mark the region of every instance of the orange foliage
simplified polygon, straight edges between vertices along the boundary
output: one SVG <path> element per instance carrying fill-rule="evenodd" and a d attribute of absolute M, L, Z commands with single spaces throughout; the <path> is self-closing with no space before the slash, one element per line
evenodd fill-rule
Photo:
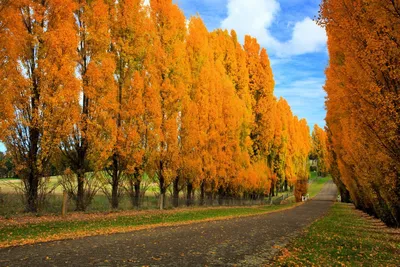
<path fill-rule="evenodd" d="M 261 198 L 295 186 L 297 180 L 307 180 L 307 157 L 311 148 L 308 124 L 293 115 L 287 101 L 274 98 L 274 79 L 267 52 L 254 38 L 247 36 L 241 46 L 235 31 L 216 30 L 210 33 L 197 15 L 187 22 L 181 10 L 170 0 L 153 0 L 146 7 L 141 0 L 110 1 L 100 0 L 83 1 L 61 0 L 46 1 L 44 6 L 32 0 L 19 0 L 10 5 L 0 5 L 0 43 L 4 49 L 0 49 L 0 88 L 4 101 L 0 101 L 0 140 L 5 141 L 22 171 L 34 170 L 36 177 L 44 175 L 42 163 L 51 157 L 50 149 L 59 147 L 78 182 L 78 199 L 85 193 L 81 185 L 87 172 L 107 171 L 106 180 L 112 187 L 105 187 L 113 208 L 118 208 L 118 198 L 124 185 L 137 205 L 144 173 L 158 183 L 161 195 L 160 208 L 164 206 L 163 202 L 168 186 L 172 183 L 175 197 L 186 184 L 189 201 L 192 189 L 200 189 L 203 201 L 205 196 Z M 38 139 L 35 146 L 19 149 L 27 136 L 20 136 L 20 129 L 33 130 Z M 29 8 L 35 9 L 34 18 L 30 18 Z M 30 109 L 30 102 L 35 100 L 35 109 Z M 33 22 L 35 30 L 30 32 L 29 24 Z M 32 47 L 38 51 L 35 55 L 30 54 Z M 82 204 L 77 203 L 77 209 L 85 209 Z M 34 21 L 46 20 L 42 25 Z"/>
<path fill-rule="evenodd" d="M 79 114 L 74 120 L 76 124 L 68 136 L 62 140 L 60 147 L 67 164 L 77 177 L 77 192 L 69 192 L 76 200 L 76 210 L 85 210 L 87 205 L 84 200 L 88 192 L 84 189 L 85 179 L 85 172 L 102 170 L 111 154 L 116 135 L 115 124 L 112 114 L 116 107 L 115 83 L 113 77 L 115 66 L 111 54 L 107 52 L 111 39 L 109 32 L 108 15 L 108 6 L 101 0 L 96 1 L 80 1 L 75 10 L 76 28 L 79 37 L 78 50 L 78 64 L 77 69 L 79 73 L 80 89 L 79 100 L 74 103 L 75 114 Z"/>
<path fill-rule="evenodd" d="M 1 136 L 14 160 L 19 174 L 24 181 L 26 195 L 27 211 L 36 212 L 38 207 L 38 189 L 39 179 L 47 173 L 48 163 L 55 149 L 61 141 L 61 137 L 65 137 L 71 130 L 76 121 L 77 115 L 74 107 L 77 102 L 79 84 L 75 76 L 76 48 L 78 42 L 76 36 L 73 13 L 76 6 L 73 0 L 32 1 L 26 0 L 5 1 L 1 6 L 1 43 L 8 42 L 1 49 L 1 71 L 1 88 L 6 94 L 1 93 Z"/>
<path fill-rule="evenodd" d="M 360 1 L 340 0 L 325 0 L 321 7 L 321 17 L 318 21 L 326 27 L 328 35 L 328 45 L 330 56 L 330 65 L 326 71 L 327 79 L 325 89 L 328 93 L 327 108 L 327 122 L 331 138 L 332 151 L 339 171 L 341 181 L 349 191 L 351 198 L 357 207 L 376 215 L 387 223 L 399 226 L 400 222 L 400 180 L 399 176 L 400 162 L 400 96 L 399 92 L 400 80 L 399 64 L 400 52 L 399 46 L 400 34 L 400 7 L 398 1 L 380 1 L 366 0 Z"/>

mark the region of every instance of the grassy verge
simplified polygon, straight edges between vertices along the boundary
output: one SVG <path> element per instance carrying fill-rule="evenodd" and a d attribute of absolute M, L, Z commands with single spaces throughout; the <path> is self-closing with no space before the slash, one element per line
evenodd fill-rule
<path fill-rule="evenodd" d="M 381 222 L 366 216 L 355 210 L 351 205 L 336 203 L 332 207 L 328 215 L 310 226 L 302 236 L 298 238 L 289 246 L 289 250 L 284 250 L 282 255 L 276 263 L 276 266 L 398 266 L 400 259 L 400 231 L 388 228 Z"/>
<path fill-rule="evenodd" d="M 128 231 L 162 225 L 181 224 L 191 222 L 213 220 L 236 217 L 262 214 L 293 207 L 296 204 L 288 204 L 286 205 L 280 205 L 249 207 L 197 209 L 172 211 L 163 211 L 144 213 L 128 216 L 116 216 L 104 218 L 99 218 L 91 220 L 59 221 L 55 221 L 6 226 L 0 227 L 0 247 L 5 247 L 54 240 L 94 235 L 97 234 L 104 234 Z"/>

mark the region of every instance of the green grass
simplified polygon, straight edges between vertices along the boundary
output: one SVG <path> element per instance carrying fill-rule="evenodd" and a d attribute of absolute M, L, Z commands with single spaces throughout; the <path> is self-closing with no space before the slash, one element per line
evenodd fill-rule
<path fill-rule="evenodd" d="M 317 172 L 315 171 L 311 171 L 310 174 L 310 179 L 316 179 L 317 177 Z"/>
<path fill-rule="evenodd" d="M 45 222 L 33 224 L 28 224 L 16 226 L 10 226 L 0 227 L 0 244 L 15 241 L 22 241 L 29 239 L 45 238 L 58 235 L 80 231 L 90 232 L 94 231 L 137 226 L 150 225 L 164 223 L 172 223 L 190 221 L 195 221 L 232 216 L 254 215 L 258 214 L 290 207 L 294 204 L 287 204 L 289 205 L 248 207 L 230 208 L 199 209 L 176 211 L 178 212 L 164 212 L 144 214 L 139 216 L 121 216 L 110 218 L 97 219 L 86 221 L 65 221 Z"/>
<path fill-rule="evenodd" d="M 400 260 L 400 233 L 388 233 L 388 229 L 378 221 L 365 218 L 360 216 L 351 205 L 339 203 L 335 203 L 327 216 L 311 225 L 301 237 L 296 239 L 289 247 L 289 251 L 283 252 L 283 257 L 280 258 L 276 264 L 278 266 L 384 266 L 399 266 Z"/>

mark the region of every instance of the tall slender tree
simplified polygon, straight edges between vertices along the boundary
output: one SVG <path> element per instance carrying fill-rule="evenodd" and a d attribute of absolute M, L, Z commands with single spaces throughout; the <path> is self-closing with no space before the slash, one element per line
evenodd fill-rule
<path fill-rule="evenodd" d="M 180 127 L 182 98 L 187 93 L 187 82 L 188 76 L 187 69 L 187 61 L 185 45 L 185 40 L 187 32 L 185 24 L 185 17 L 180 9 L 170 0 L 150 0 L 151 11 L 150 15 L 154 23 L 160 47 L 157 53 L 157 68 L 158 72 L 160 93 L 161 115 L 160 141 L 156 158 L 156 175 L 159 182 L 160 194 L 160 209 L 163 209 L 165 205 L 165 197 L 167 188 L 177 175 L 179 149 L 178 138 Z"/>
<path fill-rule="evenodd" d="M 62 152 L 66 159 L 69 166 L 77 178 L 77 192 L 73 193 L 76 200 L 76 210 L 84 211 L 92 199 L 85 190 L 85 179 L 88 172 L 101 170 L 105 167 L 115 141 L 115 129 L 112 111 L 116 109 L 115 82 L 113 76 L 115 65 L 109 50 L 111 41 L 108 5 L 102 0 L 95 1 L 77 1 L 77 8 L 74 13 L 79 40 L 78 49 L 78 71 L 81 84 L 80 101 L 76 108 L 80 115 L 70 135 L 64 139 L 60 146 Z"/>
<path fill-rule="evenodd" d="M 247 54 L 247 65 L 249 77 L 249 86 L 252 98 L 254 122 L 251 134 L 253 145 L 254 157 L 262 158 L 268 156 L 272 144 L 273 134 L 272 112 L 274 103 L 273 93 L 274 83 L 272 71 L 270 67 L 269 59 L 265 49 L 261 49 L 256 39 L 246 35 L 245 40 L 244 48 Z"/>
<path fill-rule="evenodd" d="M 35 213 L 38 209 L 38 191 L 41 177 L 47 174 L 50 158 L 60 139 L 68 134 L 72 128 L 78 115 L 73 107 L 78 101 L 79 85 L 75 76 L 75 69 L 77 40 L 75 30 L 73 11 L 76 7 L 74 1 L 70 0 L 63 1 L 59 0 L 45 1 L 23 0 L 7 1 L 2 7 L 1 15 L 4 20 L 5 24 L 1 23 L 2 27 L 2 34 L 13 36 L 14 40 L 9 41 L 12 46 L 6 45 L 2 53 L 2 63 L 5 67 L 1 72 L 2 90 L 6 90 L 9 98 L 8 108 L 12 107 L 12 120 L 6 120 L 1 123 L 7 126 L 7 135 L 4 141 L 17 166 L 17 170 L 24 183 L 26 195 L 26 210 Z M 8 66 L 14 68 L 13 72 L 8 72 Z"/>
<path fill-rule="evenodd" d="M 116 68 L 114 75 L 117 85 L 117 91 L 116 95 L 117 107 L 115 110 L 116 140 L 111 159 L 111 167 L 108 169 L 110 178 L 109 183 L 111 187 L 111 204 L 113 208 L 118 208 L 124 174 L 132 173 L 135 168 L 133 165 L 140 166 L 141 162 L 142 147 L 139 127 L 138 114 L 142 109 L 141 98 L 144 89 L 142 85 L 143 73 L 145 69 L 144 64 L 147 53 L 145 48 L 148 43 L 152 41 L 152 33 L 151 26 L 148 22 L 148 10 L 143 7 L 143 1 L 139 0 L 125 0 L 121 1 L 112 1 L 110 6 L 111 12 L 111 50 L 114 56 Z"/>

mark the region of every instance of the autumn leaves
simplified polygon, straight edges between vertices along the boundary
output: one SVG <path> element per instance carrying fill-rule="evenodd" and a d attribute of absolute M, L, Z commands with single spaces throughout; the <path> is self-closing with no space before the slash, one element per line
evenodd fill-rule
<path fill-rule="evenodd" d="M 371 0 L 357 1 L 329 0 L 322 3 L 320 23 L 326 26 L 329 39 L 328 44 L 330 56 L 330 64 L 326 72 L 327 80 L 325 88 L 328 94 L 327 107 L 327 120 L 329 137 L 332 148 L 332 173 L 341 189 L 342 197 L 348 199 L 348 190 L 352 199 L 357 207 L 377 216 L 388 224 L 400 226 L 400 96 L 399 92 L 400 84 L 399 60 L 400 56 L 400 8 L 399 1 L 375 1 Z"/>
<path fill-rule="evenodd" d="M 157 182 L 160 194 L 160 207 L 163 209 L 167 188 L 172 185 L 174 197 L 186 187 L 187 204 L 191 204 L 194 190 L 199 190 L 202 204 L 208 198 L 227 196 L 258 198 L 295 185 L 298 180 L 305 182 L 308 177 L 307 161 L 311 144 L 307 123 L 293 115 L 287 102 L 282 99 L 276 100 L 273 94 L 274 84 L 272 72 L 266 49 L 261 49 L 256 39 L 247 36 L 243 47 L 238 41 L 236 33 L 219 30 L 208 32 L 200 17 L 192 17 L 188 22 L 180 9 L 169 0 L 153 0 L 148 7 L 138 0 L 110 1 L 97 0 L 93 1 L 54 0 L 48 1 L 19 0 L 2 5 L 0 34 L 2 43 L 0 81 L 5 101 L 0 104 L 1 136 L 19 169 L 19 176 L 25 181 L 28 211 L 37 211 L 38 181 L 47 174 L 51 161 L 76 178 L 70 194 L 76 201 L 76 210 L 85 210 L 90 192 L 86 181 L 88 172 L 96 174 L 107 184 L 112 208 L 118 208 L 119 197 L 125 188 L 138 206 L 143 174 Z"/>

